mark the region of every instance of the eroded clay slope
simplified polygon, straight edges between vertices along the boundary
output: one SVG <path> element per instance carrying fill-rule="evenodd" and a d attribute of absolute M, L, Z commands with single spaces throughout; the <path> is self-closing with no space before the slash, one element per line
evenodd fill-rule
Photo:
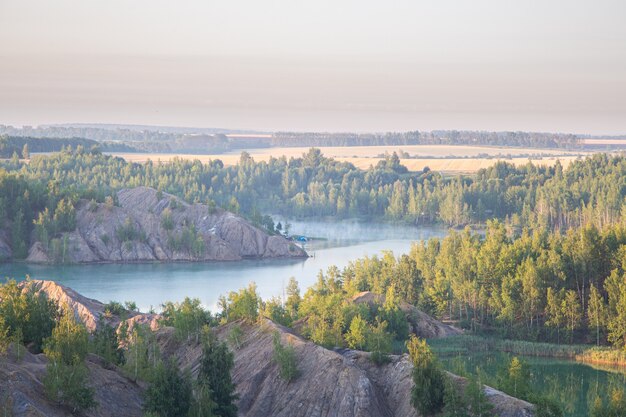
<path fill-rule="evenodd" d="M 172 195 L 146 187 L 120 190 L 117 194 L 118 205 L 109 205 L 85 201 L 79 201 L 76 211 L 76 229 L 60 238 L 61 248 L 54 254 L 40 242 L 34 242 L 30 249 L 27 261 L 45 263 L 54 261 L 68 263 L 179 261 L 238 260 L 243 258 L 306 257 L 306 252 L 294 243 L 281 236 L 271 236 L 252 225 L 242 218 L 221 209 L 213 209 L 201 204 L 189 204 Z"/>

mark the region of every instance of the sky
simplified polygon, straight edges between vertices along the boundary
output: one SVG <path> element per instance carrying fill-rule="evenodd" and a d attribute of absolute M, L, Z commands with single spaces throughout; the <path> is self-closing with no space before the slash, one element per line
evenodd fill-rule
<path fill-rule="evenodd" d="M 317 131 L 394 131 L 448 129 L 489 130 L 523 130 L 601 134 L 626 134 L 626 3 L 622 0 L 430 0 L 318 0 L 312 1 L 290 0 L 0 0 L 0 124 L 33 125 L 56 123 L 107 123 L 210 127 L 238 129 Z"/>

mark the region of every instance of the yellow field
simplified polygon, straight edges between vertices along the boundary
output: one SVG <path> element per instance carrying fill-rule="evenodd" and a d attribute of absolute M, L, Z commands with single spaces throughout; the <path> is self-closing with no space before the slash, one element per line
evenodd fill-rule
<path fill-rule="evenodd" d="M 375 157 L 384 153 L 405 152 L 412 156 L 423 157 L 481 157 L 486 155 L 493 156 L 504 155 L 513 157 L 523 155 L 577 155 L 578 153 L 563 150 L 551 149 L 511 148 L 504 147 L 472 146 L 430 145 L 411 145 L 407 146 L 365 146 L 343 147 L 318 147 L 325 156 L 336 158 L 354 158 Z M 299 157 L 308 151 L 310 147 L 283 147 L 281 148 L 264 148 L 246 149 L 252 156 L 273 155 L 292 157 Z M 239 155 L 241 150 L 226 153 Z"/>
<path fill-rule="evenodd" d="M 501 160 L 520 165 L 528 163 L 529 157 L 497 158 L 460 158 L 437 158 L 401 159 L 401 163 L 412 171 L 421 171 L 424 167 L 428 167 L 432 170 L 455 173 L 462 172 L 474 172 L 480 169 L 489 167 Z M 112 153 L 112 155 L 121 157 L 128 161 L 141 163 L 151 160 L 155 162 L 167 162 L 177 157 L 185 159 L 198 160 L 205 163 L 211 160 L 220 159 L 224 164 L 229 166 L 237 164 L 240 158 L 239 153 L 235 154 L 206 155 L 172 154 L 126 153 Z M 376 165 L 382 158 L 358 156 L 359 153 L 368 153 L 373 156 L 380 152 L 373 151 L 367 147 L 351 148 L 321 148 L 324 155 L 331 156 L 340 161 L 350 162 L 360 169 L 367 169 L 372 165 Z M 301 148 L 273 148 L 269 149 L 258 149 L 250 151 L 251 156 L 257 161 L 268 161 L 271 156 L 278 157 L 284 155 L 298 157 L 308 149 Z M 580 156 L 576 155 L 565 155 L 567 156 L 535 157 L 532 162 L 538 165 L 552 165 L 559 159 L 564 167 Z M 345 154 L 357 155 L 357 157 L 349 156 Z"/>
<path fill-rule="evenodd" d="M 622 145 L 626 146 L 626 139 L 608 139 L 600 138 L 598 139 L 585 139 L 582 141 L 586 144 L 593 145 Z"/>

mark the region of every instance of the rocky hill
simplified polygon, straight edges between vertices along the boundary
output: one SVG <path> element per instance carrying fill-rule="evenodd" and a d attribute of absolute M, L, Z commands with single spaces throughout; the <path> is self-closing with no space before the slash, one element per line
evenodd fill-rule
<path fill-rule="evenodd" d="M 157 322 L 160 316 L 158 314 L 144 313 L 128 310 L 124 310 L 123 317 L 115 314 L 105 314 L 105 304 L 97 300 L 88 298 L 78 293 L 70 288 L 52 281 L 42 280 L 29 280 L 24 281 L 19 284 L 24 290 L 33 289 L 35 293 L 44 292 L 48 298 L 57 302 L 59 306 L 69 308 L 73 311 L 76 318 L 85 324 L 88 330 L 92 332 L 96 329 L 99 324 L 99 319 L 102 315 L 105 323 L 114 328 L 118 328 L 122 321 L 126 321 L 129 325 L 128 329 L 131 330 L 136 323 L 147 324 L 154 330 L 158 327 Z"/>
<path fill-rule="evenodd" d="M 252 258 L 306 257 L 306 251 L 281 236 L 271 236 L 252 225 L 242 218 L 224 210 L 200 204 L 189 204 L 174 196 L 146 187 L 120 190 L 117 194 L 118 206 L 81 200 L 76 209 L 76 229 L 63 235 L 60 240 L 62 246 L 55 251 L 36 240 L 30 248 L 27 261 L 38 263 L 58 262 L 73 263 L 110 262 L 191 261 L 236 260 Z M 3 239 L 0 235 L 0 258 L 4 251 Z"/>
<path fill-rule="evenodd" d="M 369 358 L 369 353 L 349 350 L 339 352 L 326 349 L 303 339 L 290 330 L 265 319 L 262 324 L 231 323 L 217 329 L 218 337 L 226 341 L 233 325 L 240 325 L 244 334 L 240 348 L 234 350 L 235 358 L 233 378 L 240 396 L 238 405 L 240 415 L 244 417 L 319 417 L 419 417 L 409 401 L 412 384 L 411 372 L 412 366 L 406 355 L 391 357 L 391 362 L 377 367 Z M 158 334 L 162 352 L 177 359 L 181 367 L 189 368 L 194 375 L 199 369 L 201 349 L 197 344 L 178 344 L 172 336 L 172 329 L 161 329 Z M 295 348 L 300 376 L 288 383 L 280 377 L 278 366 L 274 363 L 272 338 L 275 331 L 279 331 L 283 345 L 288 343 Z M 496 415 L 503 417 L 528 417 L 534 415 L 532 405 L 486 386 L 485 392 L 494 406 Z M 466 384 L 463 378 L 453 376 L 460 389 Z"/>
<path fill-rule="evenodd" d="M 235 358 L 233 379 L 237 386 L 239 415 L 243 417 L 353 417 L 419 417 L 410 403 L 410 392 L 412 385 L 411 364 L 406 355 L 392 356 L 390 362 L 381 366 L 374 365 L 366 352 L 348 350 L 336 351 L 326 349 L 302 338 L 289 329 L 265 319 L 259 323 L 251 324 L 236 322 L 215 328 L 218 339 L 227 340 L 233 326 L 240 326 L 243 332 L 240 347 L 232 347 Z M 16 417 L 65 417 L 71 414 L 46 400 L 42 384 L 47 360 L 44 355 L 27 354 L 19 361 L 11 351 L 0 363 L 0 402 Z M 99 407 L 85 414 L 91 416 L 140 416 L 144 385 L 131 382 L 114 366 L 106 365 L 97 356 L 89 355 L 86 362 L 90 373 L 90 383 L 95 389 Z M 86 298 L 66 287 L 47 281 L 34 281 L 27 284 L 72 308 L 78 317 L 89 326 L 104 308 L 103 303 Z M 189 369 L 193 376 L 197 374 L 201 357 L 201 346 L 194 342 L 180 342 L 175 336 L 174 329 L 165 327 L 156 331 L 157 341 L 164 356 L 174 358 L 182 368 Z M 283 344 L 290 344 L 295 348 L 299 377 L 288 383 L 280 377 L 278 367 L 273 359 L 273 334 L 279 332 Z M 502 417 L 533 417 L 533 406 L 486 386 L 485 393 L 494 405 L 496 414 Z M 156 317 L 129 312 L 133 316 L 128 320 L 156 324 Z M 461 390 L 465 384 L 464 378 L 452 376 Z M 112 318 L 112 324 L 119 323 L 119 319 Z"/>

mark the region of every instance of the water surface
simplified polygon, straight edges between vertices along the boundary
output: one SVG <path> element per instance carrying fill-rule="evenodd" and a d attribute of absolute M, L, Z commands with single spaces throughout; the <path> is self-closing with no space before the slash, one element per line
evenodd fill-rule
<path fill-rule="evenodd" d="M 378 255 L 384 250 L 390 250 L 397 255 L 408 252 L 412 242 L 446 234 L 446 230 L 439 228 L 417 228 L 389 225 L 369 225 L 353 221 L 339 222 L 303 222 L 291 221 L 290 233 L 321 238 L 305 244 L 305 248 L 312 257 L 303 259 L 246 260 L 233 262 L 118 264 L 69 265 L 63 266 L 16 264 L 0 264 L 0 276 L 22 279 L 27 275 L 34 279 L 53 280 L 72 288 L 85 296 L 105 302 L 112 301 L 135 301 L 141 310 L 147 310 L 151 307 L 157 308 L 166 301 L 180 301 L 187 296 L 199 298 L 205 306 L 214 310 L 219 296 L 246 286 L 253 281 L 257 284 L 260 295 L 265 298 L 281 294 L 289 278 L 293 276 L 298 280 L 302 291 L 315 282 L 318 272 L 332 265 L 344 267 L 351 261 L 367 255 Z"/>
<path fill-rule="evenodd" d="M 477 352 L 471 351 L 461 355 L 450 357 L 439 357 L 445 368 L 454 373 L 463 374 L 475 374 L 478 367 L 486 376 L 484 383 L 493 385 L 498 373 L 502 367 L 509 364 L 513 356 L 517 356 L 528 364 L 531 375 L 531 386 L 538 392 L 554 399 L 563 407 L 565 417 L 584 417 L 589 415 L 589 406 L 598 395 L 606 399 L 614 388 L 626 389 L 626 369 L 616 367 L 597 367 L 569 360 L 550 358 L 527 357 L 501 352 Z"/>

